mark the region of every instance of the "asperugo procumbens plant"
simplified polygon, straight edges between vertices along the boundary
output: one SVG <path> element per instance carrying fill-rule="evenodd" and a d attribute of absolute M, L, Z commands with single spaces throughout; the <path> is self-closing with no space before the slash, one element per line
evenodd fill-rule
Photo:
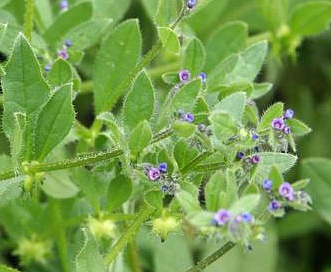
<path fill-rule="evenodd" d="M 269 92 L 271 84 L 254 82 L 263 64 L 267 51 L 267 42 L 263 41 L 253 44 L 246 44 L 237 52 L 230 54 L 217 64 L 204 66 L 206 56 L 203 44 L 191 33 L 184 30 L 182 20 L 196 11 L 204 2 L 191 0 L 181 3 L 177 17 L 165 15 L 174 2 L 161 1 L 155 19 L 159 39 L 149 52 L 141 56 L 142 41 L 138 20 L 128 19 L 109 30 L 109 20 L 99 19 L 91 20 L 92 2 L 80 2 L 72 6 L 61 0 L 59 15 L 47 29 L 42 24 L 42 18 L 37 18 L 37 29 L 43 29 L 40 35 L 34 33 L 34 4 L 32 0 L 26 2 L 24 34 L 8 25 L 1 25 L 2 50 L 9 54 L 8 61 L 1 69 L 1 84 L 3 91 L 3 130 L 10 143 L 11 155 L 1 155 L 1 222 L 13 254 L 17 255 L 23 267 L 38 267 L 39 271 L 116 271 L 123 250 L 135 250 L 134 237 L 143 225 L 148 225 L 151 231 L 163 241 L 172 233 L 194 232 L 196 236 L 211 237 L 218 240 L 220 249 L 186 271 L 201 271 L 237 244 L 250 251 L 253 239 L 263 240 L 265 236 L 264 224 L 269 217 L 283 217 L 289 208 L 310 210 L 311 199 L 303 190 L 308 180 L 285 181 L 283 174 L 297 162 L 295 139 L 310 132 L 310 128 L 295 118 L 293 109 L 286 109 L 282 103 L 273 104 L 260 116 L 254 100 Z M 102 37 L 101 45 L 96 54 L 93 81 L 94 105 L 96 117 L 90 129 L 76 121 L 73 101 L 85 86 L 76 69 L 85 49 L 96 43 Z M 165 50 L 181 55 L 182 66 L 179 70 L 166 72 L 162 78 L 168 85 L 168 93 L 164 99 L 159 99 L 147 67 L 157 55 Z M 80 155 L 79 150 L 91 151 Z M 8 44 L 13 48 L 3 47 Z"/>

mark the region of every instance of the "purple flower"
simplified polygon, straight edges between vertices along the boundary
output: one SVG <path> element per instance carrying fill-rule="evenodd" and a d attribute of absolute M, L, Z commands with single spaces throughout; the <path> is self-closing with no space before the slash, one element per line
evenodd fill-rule
<path fill-rule="evenodd" d="M 189 9 L 193 9 L 194 8 L 196 4 L 196 0 L 187 0 L 187 6 Z"/>
<path fill-rule="evenodd" d="M 167 163 L 165 162 L 161 162 L 163 163 L 159 163 L 158 168 L 158 170 L 162 173 L 166 173 L 167 171 Z"/>
<path fill-rule="evenodd" d="M 216 221 L 217 225 L 224 225 L 231 219 L 231 215 L 229 211 L 222 209 L 220 210 L 215 214 L 214 219 Z"/>
<path fill-rule="evenodd" d="M 238 159 L 243 159 L 245 155 L 244 156 L 244 152 L 240 151 L 236 153 L 238 154 L 236 155 Z"/>
<path fill-rule="evenodd" d="M 183 70 L 179 72 L 179 78 L 181 82 L 186 82 L 190 80 L 190 72 L 187 70 Z"/>
<path fill-rule="evenodd" d="M 155 168 L 153 168 L 153 167 L 149 169 L 149 176 L 150 180 L 154 181 L 158 179 L 159 179 L 161 174 L 159 169 Z"/>
<path fill-rule="evenodd" d="M 63 0 L 60 2 L 60 6 L 59 6 L 61 11 L 65 11 L 68 10 L 69 6 L 68 1 L 67 0 Z"/>
<path fill-rule="evenodd" d="M 64 44 L 66 44 L 64 45 L 68 47 L 72 46 L 72 42 L 71 39 L 67 39 Z"/>
<path fill-rule="evenodd" d="M 247 212 L 243 212 L 245 213 L 242 213 L 241 218 L 242 216 L 243 221 L 249 223 L 253 222 L 254 218 L 254 217 L 251 213 Z"/>
<path fill-rule="evenodd" d="M 51 68 L 51 66 L 52 65 L 48 64 L 44 66 L 44 70 L 47 74 L 50 70 Z"/>
<path fill-rule="evenodd" d="M 194 121 L 194 115 L 191 113 L 187 113 L 186 115 L 185 113 L 184 120 L 189 123 L 193 123 Z"/>
<path fill-rule="evenodd" d="M 286 126 L 285 125 L 283 118 L 276 118 L 272 120 L 271 124 L 272 128 L 276 129 L 277 130 L 284 130 L 282 129 Z"/>
<path fill-rule="evenodd" d="M 163 185 L 161 188 L 163 192 L 164 191 L 165 192 L 169 189 L 167 185 Z"/>
<path fill-rule="evenodd" d="M 66 60 L 69 58 L 69 55 L 65 46 L 64 45 L 62 49 L 58 51 L 58 57 L 63 59 Z"/>
<path fill-rule="evenodd" d="M 269 211 L 273 212 L 279 210 L 277 209 L 281 208 L 281 204 L 280 202 L 276 200 L 272 200 L 269 204 L 268 208 L 269 210 Z"/>
<path fill-rule="evenodd" d="M 258 135 L 254 133 L 253 135 L 252 133 L 252 139 L 255 140 L 256 140 L 260 137 Z"/>
<path fill-rule="evenodd" d="M 280 195 L 287 199 L 287 200 L 292 201 L 294 200 L 294 190 L 290 183 L 286 182 L 285 182 L 281 184 L 278 190 Z"/>
<path fill-rule="evenodd" d="M 283 132 L 286 134 L 290 134 L 291 132 L 291 127 L 287 126 L 286 125 L 283 129 Z"/>
<path fill-rule="evenodd" d="M 272 188 L 273 184 L 272 180 L 268 179 L 265 179 L 262 184 L 262 187 L 268 192 L 270 192 Z"/>
<path fill-rule="evenodd" d="M 294 110 L 290 109 L 287 109 L 284 114 L 284 118 L 286 119 L 290 119 L 294 117 Z"/>
<path fill-rule="evenodd" d="M 202 72 L 198 74 L 200 75 L 197 76 L 197 79 L 200 79 L 202 83 L 206 83 L 207 76 L 206 73 Z"/>
<path fill-rule="evenodd" d="M 251 162 L 254 164 L 258 164 L 260 161 L 260 157 L 257 155 L 253 155 L 251 159 Z"/>

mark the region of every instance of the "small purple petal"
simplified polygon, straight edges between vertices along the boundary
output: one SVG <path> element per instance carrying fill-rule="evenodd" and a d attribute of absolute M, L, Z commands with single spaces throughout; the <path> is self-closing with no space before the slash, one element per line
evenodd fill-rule
<path fill-rule="evenodd" d="M 262 187 L 268 192 L 270 192 L 272 188 L 273 184 L 272 180 L 268 179 L 265 179 L 262 184 Z"/>
<path fill-rule="evenodd" d="M 186 82 L 190 80 L 190 72 L 187 70 L 183 70 L 179 72 L 179 78 L 181 82 Z"/>
<path fill-rule="evenodd" d="M 255 140 L 256 140 L 260 137 L 258 135 L 254 133 L 253 135 L 252 133 L 252 139 Z"/>
<path fill-rule="evenodd" d="M 260 157 L 257 155 L 253 155 L 251 159 L 251 162 L 254 164 L 258 164 L 260 161 Z"/>
<path fill-rule="evenodd" d="M 69 6 L 69 4 L 67 0 L 63 0 L 60 2 L 60 6 L 59 6 L 61 11 L 65 11 L 68 10 Z"/>
<path fill-rule="evenodd" d="M 159 163 L 158 168 L 158 170 L 162 173 L 166 173 L 167 171 L 167 163 L 165 162 L 161 162 L 163 163 Z"/>
<path fill-rule="evenodd" d="M 193 9 L 194 8 L 196 4 L 196 0 L 187 0 L 187 6 L 189 9 Z"/>
<path fill-rule="evenodd" d="M 290 183 L 286 182 L 285 182 L 281 184 L 278 190 L 280 195 L 287 199 L 287 200 L 292 201 L 293 201 L 294 197 L 294 190 Z"/>
<path fill-rule="evenodd" d="M 286 126 L 285 125 L 283 118 L 276 118 L 272 120 L 271 124 L 272 128 L 276 129 L 277 130 L 284 130 L 282 129 Z"/>
<path fill-rule="evenodd" d="M 290 119 L 294 117 L 294 110 L 290 109 L 287 109 L 284 114 L 284 118 L 286 119 Z"/>
<path fill-rule="evenodd" d="M 281 204 L 280 202 L 276 200 L 272 200 L 269 205 L 268 208 L 271 212 L 277 211 L 280 207 L 281 209 Z"/>
<path fill-rule="evenodd" d="M 185 113 L 184 120 L 187 121 L 189 123 L 193 123 L 194 121 L 194 115 L 191 113 L 187 113 L 186 115 Z"/>
<path fill-rule="evenodd" d="M 48 64 L 44 66 L 44 70 L 47 74 L 50 70 L 51 68 L 51 66 L 52 65 Z"/>
<path fill-rule="evenodd" d="M 219 225 L 223 225 L 227 223 L 231 218 L 231 215 L 229 211 L 222 209 L 220 210 L 216 213 L 214 218 L 218 226 Z"/>
<path fill-rule="evenodd" d="M 160 178 L 161 173 L 160 173 L 159 169 L 155 168 L 151 168 L 149 171 L 149 176 L 150 180 L 154 181 Z"/>
<path fill-rule="evenodd" d="M 58 51 L 58 57 L 62 59 L 67 60 L 69 57 L 69 55 L 66 49 L 66 47 L 63 47 L 62 49 Z"/>
<path fill-rule="evenodd" d="M 243 159 L 245 155 L 244 152 L 240 151 L 236 153 L 238 154 L 236 155 L 238 159 Z"/>
<path fill-rule="evenodd" d="M 65 46 L 69 47 L 72 46 L 72 43 L 71 39 L 67 39 L 65 42 Z"/>
<path fill-rule="evenodd" d="M 241 216 L 243 220 L 244 221 L 248 223 L 249 223 L 253 222 L 254 218 L 254 217 L 251 213 L 247 212 L 243 212 Z"/>
<path fill-rule="evenodd" d="M 287 126 L 286 125 L 283 129 L 283 132 L 286 134 L 290 134 L 291 132 L 291 127 Z"/>
<path fill-rule="evenodd" d="M 197 79 L 200 79 L 202 83 L 206 83 L 207 76 L 206 73 L 202 72 L 198 74 L 200 75 L 197 76 Z"/>

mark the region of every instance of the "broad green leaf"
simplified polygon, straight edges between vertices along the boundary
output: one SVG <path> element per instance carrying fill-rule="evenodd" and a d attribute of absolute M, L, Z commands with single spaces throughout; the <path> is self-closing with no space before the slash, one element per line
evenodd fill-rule
<path fill-rule="evenodd" d="M 206 54 L 202 43 L 199 39 L 195 38 L 193 38 L 189 43 L 186 48 L 184 53 L 183 68 L 189 70 L 192 76 L 197 76 L 201 71 L 202 73 L 203 69 L 205 61 Z"/>
<path fill-rule="evenodd" d="M 147 192 L 146 192 L 144 196 L 145 201 L 151 206 L 157 208 L 155 209 L 161 210 L 163 207 L 163 195 L 162 191 L 158 190 L 151 190 Z"/>
<path fill-rule="evenodd" d="M 294 136 L 303 136 L 311 132 L 311 127 L 310 129 L 307 125 L 300 121 L 296 119 L 293 118 L 291 119 L 286 120 L 287 125 L 291 127 L 291 134 Z"/>
<path fill-rule="evenodd" d="M 180 109 L 186 112 L 188 112 L 192 110 L 196 99 L 199 93 L 201 86 L 201 80 L 195 80 L 186 84 L 181 88 L 179 90 L 174 96 L 172 99 L 171 104 L 174 110 L 178 110 Z"/>
<path fill-rule="evenodd" d="M 113 20 L 113 22 L 117 22 L 122 19 L 122 18 L 125 14 L 131 3 L 131 0 L 123 0 L 119 1 L 115 0 L 92 0 L 93 4 L 93 14 L 94 18 L 98 19 L 109 18 Z"/>
<path fill-rule="evenodd" d="M 240 22 L 231 22 L 221 26 L 214 35 L 209 38 L 206 44 L 206 51 L 207 55 L 206 59 L 205 70 L 209 72 L 218 64 L 226 58 L 232 54 L 237 53 L 245 48 L 247 42 L 248 32 L 248 27 L 246 23 Z"/>
<path fill-rule="evenodd" d="M 268 93 L 271 89 L 273 85 L 270 83 L 254 83 L 253 86 L 253 91 L 251 95 L 250 96 L 251 99 L 257 99 L 263 96 Z"/>
<path fill-rule="evenodd" d="M 186 218 L 191 224 L 197 227 L 210 227 L 212 223 L 215 214 L 214 212 L 200 211 L 202 212 L 189 214 Z"/>
<path fill-rule="evenodd" d="M 79 51 L 83 51 L 91 47 L 97 43 L 105 32 L 109 27 L 112 21 L 111 19 L 100 19 L 96 20 L 93 20 L 82 23 L 71 29 L 70 29 L 66 35 L 67 38 L 71 40 L 72 44 L 72 48 Z"/>
<path fill-rule="evenodd" d="M 306 188 L 309 184 L 311 180 L 309 179 L 301 179 L 297 181 L 295 181 L 295 182 L 291 184 L 294 190 L 300 190 Z"/>
<path fill-rule="evenodd" d="M 129 140 L 129 147 L 132 153 L 136 154 L 137 153 L 141 151 L 146 147 L 147 147 L 152 138 L 152 132 L 149 123 L 145 120 L 140 123 L 136 126 L 131 133 Z"/>
<path fill-rule="evenodd" d="M 229 85 L 235 83 L 243 83 L 252 82 L 257 76 L 261 69 L 266 56 L 268 47 L 267 42 L 263 41 L 253 45 L 241 52 L 236 55 L 233 55 L 226 59 L 215 68 L 208 78 L 210 85 L 214 84 L 219 85 Z"/>
<path fill-rule="evenodd" d="M 221 192 L 226 192 L 227 186 L 226 178 L 222 171 L 218 171 L 214 174 L 213 174 L 206 186 L 205 188 L 206 204 L 208 210 L 211 211 L 216 211 L 221 208 L 221 201 L 222 203 L 221 195 L 222 197 Z"/>
<path fill-rule="evenodd" d="M 39 159 L 39 160 L 43 160 L 53 148 L 60 144 L 63 140 L 68 134 L 72 127 L 74 122 L 75 115 L 72 103 L 72 84 L 68 84 L 63 86 L 54 93 L 49 100 L 44 106 L 41 111 L 38 117 L 36 125 L 35 138 L 35 157 Z"/>
<path fill-rule="evenodd" d="M 21 183 L 22 179 L 23 178 L 15 178 L 6 180 L 0 182 L 0 207 L 4 207 L 6 205 L 11 201 L 17 198 L 21 195 L 22 189 Z"/>
<path fill-rule="evenodd" d="M 284 104 L 279 102 L 274 104 L 267 109 L 262 116 L 259 124 L 257 128 L 258 133 L 259 132 L 265 130 L 267 130 L 271 128 L 271 123 L 274 118 L 278 118 L 282 117 L 284 110 Z"/>
<path fill-rule="evenodd" d="M 201 211 L 201 208 L 198 199 L 198 195 L 194 196 L 187 192 L 183 190 L 182 190 L 177 194 L 176 195 L 176 199 L 179 201 L 180 205 L 187 214 L 189 214 L 196 213 Z"/>
<path fill-rule="evenodd" d="M 331 225 L 331 211 L 330 213 L 331 199 L 330 197 L 331 193 L 331 160 L 323 158 L 310 158 L 302 161 L 301 171 L 302 175 L 301 176 L 309 178 L 311 181 L 307 187 L 307 190 L 312 197 L 314 210 L 326 221 Z"/>
<path fill-rule="evenodd" d="M 46 173 L 45 176 L 45 180 L 41 187 L 44 192 L 48 195 L 54 198 L 59 199 L 64 199 L 71 198 L 77 195 L 80 190 L 79 189 L 72 181 L 70 176 L 70 172 L 66 170 L 60 170 L 62 171 L 50 172 Z"/>
<path fill-rule="evenodd" d="M 253 212 L 254 210 L 258 205 L 260 201 L 261 196 L 257 194 L 249 194 L 251 195 L 246 195 L 242 197 L 238 200 L 231 206 L 230 210 L 233 215 L 236 215 L 245 212 Z"/>
<path fill-rule="evenodd" d="M 99 251 L 98 249 L 98 245 L 90 231 L 85 228 L 84 228 L 80 230 L 82 238 L 82 246 L 75 258 L 75 265 L 74 272 L 104 272 L 106 271 L 103 260 L 102 256 Z"/>
<path fill-rule="evenodd" d="M 124 175 L 118 175 L 117 177 L 112 180 L 109 186 L 107 196 L 107 202 L 106 206 L 108 211 L 111 211 L 117 208 L 127 201 L 129 198 L 133 189 L 133 187 L 132 180 L 128 177 Z"/>
<path fill-rule="evenodd" d="M 67 38 L 66 35 L 68 31 L 76 26 L 89 20 L 92 16 L 92 6 L 90 2 L 84 2 L 71 7 L 67 11 L 62 13 L 58 16 L 54 22 L 47 30 L 43 36 L 47 42 L 51 45 L 55 46 L 58 42 Z"/>
<path fill-rule="evenodd" d="M 51 3 L 49 1 L 39 0 L 35 0 L 35 7 L 36 13 L 35 11 L 36 20 L 36 24 L 41 31 L 42 29 L 42 31 L 46 29 L 52 24 L 53 20 L 53 16 Z"/>
<path fill-rule="evenodd" d="M 162 43 L 165 48 L 171 52 L 176 53 L 178 53 L 180 49 L 180 44 L 176 34 L 171 28 L 165 27 L 158 27 L 158 34 Z"/>
<path fill-rule="evenodd" d="M 179 140 L 175 145 L 174 152 L 174 156 L 176 161 L 178 165 L 178 168 L 181 169 L 183 168 L 199 154 L 198 150 L 195 148 L 190 147 L 188 143 L 184 140 Z"/>
<path fill-rule="evenodd" d="M 232 116 L 227 113 L 223 112 L 217 112 L 209 116 L 209 120 L 212 126 L 212 130 L 215 136 L 218 140 L 222 141 L 226 140 L 235 135 L 238 134 L 239 128 L 238 124 L 236 122 Z"/>
<path fill-rule="evenodd" d="M 59 57 L 52 65 L 47 78 L 50 84 L 53 88 L 55 87 L 59 87 L 71 81 L 73 76 L 72 71 L 70 64 L 66 61 L 60 58 Z"/>
<path fill-rule="evenodd" d="M 214 106 L 214 110 L 215 112 L 220 111 L 222 111 L 231 115 L 235 120 L 239 122 L 241 121 L 244 110 L 244 108 L 246 104 L 246 94 L 243 92 L 239 92 L 228 96 L 222 100 Z"/>
<path fill-rule="evenodd" d="M 0 272 L 20 272 L 20 271 L 3 265 L 0 265 Z"/>
<path fill-rule="evenodd" d="M 291 30 L 294 34 L 301 35 L 315 35 L 321 32 L 326 29 L 331 19 L 331 3 L 326 1 L 315 1 L 311 2 L 305 3 L 295 8 L 293 12 L 290 20 L 290 24 Z"/>
<path fill-rule="evenodd" d="M 154 110 L 155 100 L 155 92 L 151 81 L 148 75 L 142 71 L 136 79 L 130 91 L 126 97 L 124 101 L 123 110 L 123 116 L 125 120 L 125 123 L 129 128 L 131 130 L 138 124 L 142 121 L 145 120 L 149 121 L 152 116 Z"/>
<path fill-rule="evenodd" d="M 142 42 L 138 22 L 137 20 L 128 20 L 119 25 L 103 43 L 96 56 L 96 61 L 94 75 L 94 95 L 96 112 L 99 113 L 110 110 L 114 105 L 120 96 L 123 94 L 119 88 L 129 73 L 133 71 L 139 58 L 141 51 L 141 46 Z"/>
<path fill-rule="evenodd" d="M 281 173 L 277 166 L 273 165 L 270 170 L 269 179 L 272 180 L 273 184 L 273 188 L 278 188 L 284 181 L 283 175 Z"/>
<path fill-rule="evenodd" d="M 5 133 L 10 140 L 13 139 L 14 135 L 15 112 L 21 112 L 22 114 L 26 114 L 27 121 L 25 126 L 24 141 L 24 159 L 28 159 L 31 158 L 33 146 L 34 145 L 33 138 L 36 120 L 41 106 L 47 101 L 49 94 L 49 89 L 47 84 L 41 75 L 39 64 L 27 40 L 21 35 L 19 35 L 15 43 L 15 47 L 5 70 L 6 74 L 2 78 L 2 85 L 4 92 L 4 104 L 3 127 Z"/>
<path fill-rule="evenodd" d="M 174 85 L 178 83 L 179 81 L 178 72 L 167 72 L 162 75 L 162 80 L 166 83 L 172 85 Z"/>
<path fill-rule="evenodd" d="M 158 7 L 158 0 L 141 0 L 141 2 L 146 12 L 150 18 L 151 19 L 153 19 L 157 11 Z"/>
<path fill-rule="evenodd" d="M 192 136 L 196 130 L 196 125 L 195 125 L 191 123 L 179 121 L 175 121 L 173 125 L 173 129 L 175 134 L 180 137 L 184 137 L 186 138 Z"/>
<path fill-rule="evenodd" d="M 277 31 L 281 25 L 286 24 L 288 15 L 287 13 L 288 9 L 288 0 L 259 0 L 259 3 L 260 9 L 270 29 L 274 31 Z"/>
<path fill-rule="evenodd" d="M 0 154 L 0 173 L 8 171 L 10 169 L 12 169 L 12 158 L 9 156 L 5 154 Z"/>
<path fill-rule="evenodd" d="M 175 21 L 175 20 L 178 16 L 182 7 L 182 1 L 174 0 L 159 0 L 158 2 L 158 6 L 157 11 L 155 17 L 155 21 L 157 25 L 157 26 L 166 27 Z"/>

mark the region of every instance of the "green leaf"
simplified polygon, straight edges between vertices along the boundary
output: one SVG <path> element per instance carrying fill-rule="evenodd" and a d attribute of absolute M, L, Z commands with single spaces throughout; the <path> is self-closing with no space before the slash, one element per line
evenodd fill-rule
<path fill-rule="evenodd" d="M 33 136 L 35 127 L 35 123 L 41 106 L 47 101 L 49 94 L 49 89 L 47 84 L 41 75 L 39 64 L 27 40 L 21 35 L 19 35 L 15 43 L 14 49 L 6 68 L 6 74 L 2 78 L 2 85 L 4 92 L 4 104 L 3 127 L 4 131 L 8 138 L 12 141 L 14 134 L 15 112 L 21 112 L 22 114 L 26 114 L 27 121 L 25 127 L 24 140 L 24 144 L 23 148 L 24 152 L 24 159 L 28 159 L 31 158 L 33 146 Z"/>
<path fill-rule="evenodd" d="M 311 179 L 311 181 L 307 187 L 307 190 L 312 197 L 314 210 L 326 221 L 331 225 L 331 214 L 330 210 L 331 204 L 331 197 L 330 199 L 331 191 L 331 160 L 323 158 L 309 158 L 302 162 L 301 172 L 301 176 L 306 177 Z"/>
<path fill-rule="evenodd" d="M 277 166 L 273 165 L 271 168 L 269 176 L 269 179 L 272 180 L 274 189 L 275 188 L 278 188 L 284 181 L 283 175 L 281 173 Z"/>
<path fill-rule="evenodd" d="M 158 190 L 151 190 L 147 192 L 146 192 L 144 196 L 145 201 L 151 206 L 157 208 L 155 209 L 161 210 L 163 207 L 163 195 L 162 191 Z"/>
<path fill-rule="evenodd" d="M 66 39 L 66 36 L 69 30 L 84 22 L 88 21 L 92 16 L 92 4 L 89 2 L 83 2 L 71 7 L 67 11 L 60 14 L 54 22 L 47 30 L 43 36 L 48 43 L 49 44 L 55 46 L 59 42 Z"/>
<path fill-rule="evenodd" d="M 0 265 L 0 272 L 20 272 L 20 271 L 3 265 Z"/>
<path fill-rule="evenodd" d="M 5 180 L 0 183 L 0 207 L 4 207 L 6 205 L 11 201 L 17 198 L 21 195 L 22 190 L 21 181 L 22 181 L 21 178 L 12 178 L 14 179 Z"/>
<path fill-rule="evenodd" d="M 179 121 L 175 121 L 173 125 L 173 129 L 175 134 L 180 137 L 184 137 L 187 138 L 193 135 L 196 130 L 196 126 L 193 124 L 186 122 Z"/>
<path fill-rule="evenodd" d="M 164 47 L 171 52 L 176 53 L 178 53 L 180 49 L 180 44 L 176 34 L 171 28 L 165 27 L 158 27 L 157 30 L 158 30 L 158 34 L 162 43 Z"/>
<path fill-rule="evenodd" d="M 226 59 L 215 68 L 208 78 L 208 83 L 211 85 L 230 85 L 236 83 L 243 83 L 252 82 L 257 76 L 261 69 L 266 56 L 268 47 L 266 41 L 260 42 L 249 47 L 243 51 Z"/>
<path fill-rule="evenodd" d="M 226 178 L 222 171 L 218 171 L 214 174 L 213 174 L 206 186 L 205 190 L 206 198 L 206 205 L 208 210 L 211 211 L 216 211 L 221 208 L 222 204 L 221 205 L 223 195 L 220 193 L 226 193 L 227 185 Z"/>
<path fill-rule="evenodd" d="M 72 79 L 73 73 L 72 75 L 72 70 L 70 64 L 66 61 L 62 59 L 58 58 L 52 65 L 47 78 L 50 84 L 53 88 L 55 87 L 59 87 L 65 84 L 65 83 L 69 83 Z"/>
<path fill-rule="evenodd" d="M 106 271 L 103 260 L 102 256 L 98 250 L 98 246 L 93 236 L 90 232 L 90 231 L 85 228 L 84 228 L 80 230 L 83 242 L 80 250 L 75 258 L 75 272 L 104 272 Z"/>
<path fill-rule="evenodd" d="M 310 129 L 307 125 L 300 121 L 294 118 L 286 120 L 287 125 L 291 127 L 291 134 L 294 136 L 303 136 L 311 132 L 311 127 Z"/>
<path fill-rule="evenodd" d="M 201 80 L 194 80 L 184 85 L 174 96 L 171 102 L 171 105 L 174 110 L 178 110 L 180 109 L 186 112 L 188 112 L 192 110 L 194 106 L 194 103 L 199 93 L 201 86 Z"/>
<path fill-rule="evenodd" d="M 205 62 L 206 54 L 202 43 L 199 39 L 195 38 L 193 38 L 189 43 L 186 48 L 184 53 L 183 68 L 189 70 L 192 76 L 197 76 L 199 73 L 203 71 L 203 67 Z"/>
<path fill-rule="evenodd" d="M 254 83 L 253 86 L 253 91 L 251 95 L 250 96 L 251 99 L 257 99 L 263 96 L 268 93 L 271 89 L 273 85 L 270 83 Z"/>
<path fill-rule="evenodd" d="M 232 54 L 237 53 L 245 48 L 247 42 L 248 32 L 248 27 L 246 23 L 240 22 L 231 22 L 223 25 L 209 38 L 206 44 L 206 55 L 207 53 L 205 68 L 206 71 L 209 72 L 218 64 L 226 58 Z"/>
<path fill-rule="evenodd" d="M 23 144 L 23 140 L 24 132 L 26 124 L 26 115 L 22 113 L 18 112 L 14 113 L 15 118 L 13 138 L 11 140 L 11 155 L 13 163 L 15 170 L 18 170 L 20 161 Z"/>
<path fill-rule="evenodd" d="M 109 212 L 112 211 L 120 206 L 128 200 L 131 194 L 133 189 L 133 185 L 132 181 L 128 176 L 122 175 L 118 175 L 117 177 L 112 180 L 109 186 L 107 196 L 107 209 Z"/>
<path fill-rule="evenodd" d="M 123 93 L 120 93 L 118 88 L 129 73 L 133 71 L 140 56 L 142 43 L 138 22 L 137 20 L 128 20 L 119 25 L 103 43 L 97 54 L 94 75 L 94 95 L 96 112 L 99 113 L 110 110 L 114 105 L 118 99 Z"/>
<path fill-rule="evenodd" d="M 35 5 L 34 5 L 36 10 L 35 14 L 36 18 L 36 24 L 38 27 L 38 28 L 43 30 L 49 27 L 52 23 L 54 19 L 53 16 L 52 11 L 52 7 L 50 2 L 49 1 L 39 0 L 35 0 Z"/>
<path fill-rule="evenodd" d="M 69 38 L 72 42 L 72 48 L 79 51 L 83 51 L 91 47 L 97 43 L 105 32 L 109 27 L 113 21 L 110 19 L 99 19 L 97 20 L 93 20 L 82 23 L 73 28 L 69 30 L 65 37 Z"/>
<path fill-rule="evenodd" d="M 142 121 L 145 120 L 149 121 L 154 111 L 155 99 L 155 92 L 151 81 L 149 77 L 146 73 L 147 72 L 143 72 L 139 74 L 134 83 L 131 90 L 126 97 L 124 101 L 123 110 L 123 114 L 125 121 L 125 123 L 129 128 L 131 130 L 138 124 Z"/>
<path fill-rule="evenodd" d="M 53 148 L 60 144 L 63 140 L 68 134 L 72 127 L 74 122 L 75 115 L 72 103 L 72 84 L 68 84 L 63 86 L 54 93 L 49 100 L 44 106 L 41 111 L 38 118 L 36 126 L 35 137 L 36 142 L 35 143 L 36 148 L 35 157 L 39 159 L 39 160 L 43 160 Z"/>
<path fill-rule="evenodd" d="M 237 122 L 241 121 L 246 103 L 246 94 L 243 92 L 240 92 L 229 95 L 218 103 L 214 106 L 214 111 L 222 111 L 231 115 Z"/>
<path fill-rule="evenodd" d="M 198 156 L 199 153 L 197 149 L 195 148 L 190 147 L 188 143 L 184 140 L 180 140 L 175 144 L 174 151 L 174 156 L 176 161 L 178 165 L 178 168 L 181 169 L 183 168 L 197 156 Z"/>
<path fill-rule="evenodd" d="M 288 13 L 287 15 L 288 7 L 288 0 L 259 0 L 260 9 L 263 15 L 269 26 L 268 27 L 274 31 L 277 31 L 281 25 L 285 25 L 287 21 Z"/>
<path fill-rule="evenodd" d="M 249 194 L 251 195 L 246 195 L 241 198 L 234 203 L 230 209 L 231 213 L 234 215 L 236 215 L 245 212 L 253 212 L 254 210 L 258 205 L 260 201 L 260 195 L 256 194 Z"/>
<path fill-rule="evenodd" d="M 158 5 L 157 12 L 155 16 L 155 21 L 157 25 L 157 26 L 163 26 L 167 27 L 169 25 L 173 22 L 174 22 L 182 8 L 182 1 L 174 0 L 158 0 Z"/>
<path fill-rule="evenodd" d="M 80 190 L 79 189 L 72 181 L 70 176 L 70 172 L 66 170 L 60 170 L 62 171 L 53 172 L 49 172 L 45 174 L 45 180 L 41 187 L 44 192 L 48 195 L 54 198 L 59 199 L 64 199 L 71 198 L 77 195 Z"/>
<path fill-rule="evenodd" d="M 315 35 L 321 32 L 326 29 L 331 19 L 331 3 L 326 1 L 316 1 L 312 2 L 305 3 L 295 8 L 292 14 L 290 21 L 290 26 L 293 33 L 299 35 Z"/>
<path fill-rule="evenodd" d="M 172 85 L 174 85 L 178 83 L 179 81 L 178 72 L 168 72 L 163 74 L 162 75 L 162 80 L 166 83 Z"/>
<path fill-rule="evenodd" d="M 131 133 L 129 140 L 129 147 L 132 152 L 133 153 L 137 153 L 141 151 L 146 147 L 147 147 L 152 138 L 152 132 L 149 123 L 145 120 L 144 120 L 136 126 L 136 127 Z"/>
<path fill-rule="evenodd" d="M 123 0 L 119 1 L 115 0 L 92 0 L 93 4 L 93 9 L 94 13 L 93 15 L 95 19 L 111 18 L 115 24 L 116 21 L 117 22 L 122 19 L 122 18 L 125 14 L 131 3 L 131 0 Z"/>
<path fill-rule="evenodd" d="M 260 131 L 271 129 L 271 123 L 274 118 L 279 118 L 283 115 L 284 109 L 284 104 L 278 102 L 269 107 L 262 116 L 262 117 L 258 126 L 257 129 L 258 132 L 262 132 Z"/>
<path fill-rule="evenodd" d="M 182 190 L 177 194 L 176 195 L 176 199 L 179 201 L 180 205 L 187 214 L 189 214 L 196 213 L 201 211 L 201 208 L 198 200 L 198 196 L 194 196 L 187 192 L 183 190 Z"/>
<path fill-rule="evenodd" d="M 232 116 L 227 113 L 217 112 L 209 116 L 209 122 L 210 120 L 212 130 L 215 136 L 218 140 L 222 141 L 226 140 L 235 135 L 238 134 L 239 127 Z"/>
<path fill-rule="evenodd" d="M 113 141 L 114 144 L 118 144 L 119 143 L 123 140 L 124 136 L 120 127 L 112 113 L 108 112 L 106 112 L 97 116 L 97 119 L 101 121 L 109 128 L 109 132 L 111 133 L 111 137 Z"/>

